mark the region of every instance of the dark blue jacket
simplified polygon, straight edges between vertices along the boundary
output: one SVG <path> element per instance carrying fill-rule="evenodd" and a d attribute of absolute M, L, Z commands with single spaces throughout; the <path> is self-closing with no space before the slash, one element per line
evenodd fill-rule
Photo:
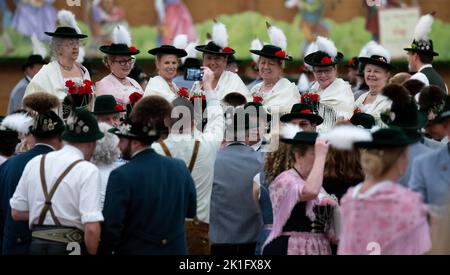
<path fill-rule="evenodd" d="M 3 242 L 2 246 L 3 254 L 28 254 L 28 250 L 31 239 L 31 233 L 29 229 L 28 221 L 24 221 L 14 222 L 11 216 L 11 209 L 9 204 L 9 200 L 13 195 L 27 163 L 36 156 L 48 153 L 54 150 L 51 147 L 43 145 L 36 145 L 34 148 L 27 152 L 20 154 L 9 159 L 0 167 L 0 196 L 1 202 L 0 204 L 2 220 L 0 222 L 4 227 L 2 225 L 3 239 L 2 237 Z M 35 179 L 38 181 L 41 179 Z"/>
<path fill-rule="evenodd" d="M 194 183 L 184 162 L 180 160 L 158 155 L 154 150 L 150 149 L 139 153 L 128 163 L 111 172 L 108 182 L 103 212 L 104 218 L 100 249 L 100 253 L 111 254 L 143 254 L 147 255 L 156 254 L 160 255 L 167 254 L 183 255 L 187 253 L 184 228 L 186 217 L 193 218 L 196 214 L 196 192 Z"/>

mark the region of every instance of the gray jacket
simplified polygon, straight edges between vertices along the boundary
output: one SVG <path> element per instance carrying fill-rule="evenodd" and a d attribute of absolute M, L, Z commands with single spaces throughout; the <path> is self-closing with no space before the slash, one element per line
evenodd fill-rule
<path fill-rule="evenodd" d="M 262 171 L 262 162 L 261 153 L 254 150 L 250 147 L 245 145 L 236 143 L 228 146 L 220 151 L 218 153 L 215 164 L 213 188 L 211 198 L 211 203 L 209 235 L 211 244 L 240 244 L 256 242 L 260 231 L 262 228 L 262 221 L 261 214 L 253 198 L 253 177 Z"/>

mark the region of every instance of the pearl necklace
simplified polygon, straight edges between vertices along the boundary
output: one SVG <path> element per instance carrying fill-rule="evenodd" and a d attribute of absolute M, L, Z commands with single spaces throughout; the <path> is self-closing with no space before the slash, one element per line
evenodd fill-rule
<path fill-rule="evenodd" d="M 66 71 L 71 71 L 73 69 L 74 65 L 73 63 L 72 66 L 66 66 L 62 64 L 62 63 L 58 61 L 58 63 L 62 69 L 64 69 Z"/>

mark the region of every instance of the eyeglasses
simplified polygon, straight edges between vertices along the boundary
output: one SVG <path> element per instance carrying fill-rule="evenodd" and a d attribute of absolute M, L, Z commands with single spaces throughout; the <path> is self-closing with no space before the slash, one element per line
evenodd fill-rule
<path fill-rule="evenodd" d="M 121 66 L 132 65 L 135 63 L 135 59 L 133 58 L 126 60 L 114 60 L 111 62 L 116 63 L 117 63 Z"/>
<path fill-rule="evenodd" d="M 327 69 L 317 70 L 313 70 L 314 74 L 318 75 L 325 74 L 327 75 L 332 73 L 333 71 L 333 69 L 331 68 Z"/>

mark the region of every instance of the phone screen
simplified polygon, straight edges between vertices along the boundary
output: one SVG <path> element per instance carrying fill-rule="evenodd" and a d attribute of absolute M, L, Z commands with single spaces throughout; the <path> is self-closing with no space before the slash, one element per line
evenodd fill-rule
<path fill-rule="evenodd" d="M 200 68 L 186 68 L 184 75 L 184 79 L 190 81 L 202 81 L 203 79 L 203 70 Z"/>

